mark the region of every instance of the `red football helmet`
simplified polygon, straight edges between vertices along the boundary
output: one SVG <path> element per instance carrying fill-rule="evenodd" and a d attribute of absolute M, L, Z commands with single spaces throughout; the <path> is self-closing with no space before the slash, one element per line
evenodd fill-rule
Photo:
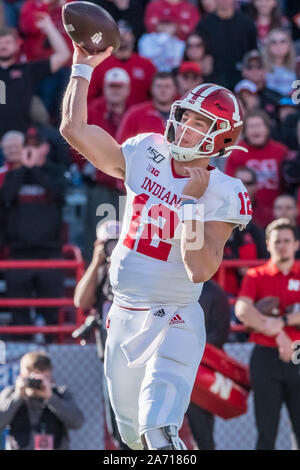
<path fill-rule="evenodd" d="M 232 92 L 223 87 L 211 83 L 203 84 L 189 91 L 180 99 L 173 103 L 171 108 L 170 117 L 167 123 L 165 134 L 165 139 L 169 145 L 172 157 L 179 161 L 188 161 L 198 158 L 221 156 L 227 157 L 234 148 L 244 149 L 235 145 L 241 133 L 243 124 L 242 117 L 242 110 L 238 101 Z M 181 122 L 182 116 L 185 110 L 191 110 L 198 113 L 212 122 L 206 134 L 200 131 L 191 127 L 187 124 Z M 194 132 L 199 133 L 199 142 L 193 147 L 187 148 L 180 145 L 187 129 L 192 129 Z M 177 130 L 179 126 L 183 131 L 177 143 L 174 143 Z"/>

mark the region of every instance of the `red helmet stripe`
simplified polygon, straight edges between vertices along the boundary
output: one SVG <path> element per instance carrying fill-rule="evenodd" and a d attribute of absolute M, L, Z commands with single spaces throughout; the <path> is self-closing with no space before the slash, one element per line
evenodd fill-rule
<path fill-rule="evenodd" d="M 187 97 L 188 102 L 189 100 L 193 100 L 197 101 L 197 104 L 201 105 L 201 104 L 206 97 L 215 91 L 220 89 L 224 89 L 225 88 L 217 85 L 207 84 L 203 84 L 193 89 Z M 195 96 L 197 96 L 196 98 L 195 100 Z"/>

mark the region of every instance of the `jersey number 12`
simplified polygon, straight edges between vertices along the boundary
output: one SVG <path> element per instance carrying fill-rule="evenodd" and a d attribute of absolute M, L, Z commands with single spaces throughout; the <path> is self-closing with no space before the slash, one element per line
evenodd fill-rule
<path fill-rule="evenodd" d="M 164 220 L 163 226 L 161 227 L 152 223 L 146 223 L 137 243 L 136 251 L 150 257 L 158 259 L 163 261 L 167 261 L 172 245 L 164 240 L 173 238 L 176 228 L 180 222 L 177 213 L 173 211 L 163 204 L 152 205 L 148 212 L 148 219 L 159 220 L 159 218 Z M 140 225 L 142 212 L 149 198 L 149 196 L 143 193 L 134 197 L 133 202 L 133 213 L 130 225 L 129 230 L 123 242 L 124 245 L 131 249 L 134 249 L 136 240 L 136 236 Z M 153 240 L 157 239 L 156 246 L 153 245 Z"/>

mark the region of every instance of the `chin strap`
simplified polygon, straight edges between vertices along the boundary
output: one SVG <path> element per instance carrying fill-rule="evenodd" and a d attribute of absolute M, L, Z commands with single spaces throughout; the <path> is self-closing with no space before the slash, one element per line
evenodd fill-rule
<path fill-rule="evenodd" d="M 212 155 L 209 157 L 225 157 L 225 158 L 229 156 L 233 150 L 240 150 L 245 152 L 248 153 L 248 149 L 245 148 L 241 146 L 231 146 L 226 148 L 226 152 L 222 153 L 222 151 Z"/>
<path fill-rule="evenodd" d="M 225 153 L 225 149 L 221 151 L 211 155 L 204 155 L 206 154 L 199 155 L 187 161 L 191 161 L 197 158 L 202 158 L 221 157 L 225 157 L 225 158 L 229 156 L 233 150 L 240 150 L 245 152 L 248 153 L 248 149 L 245 148 L 241 146 L 235 145 L 226 148 L 226 152 Z M 183 160 L 179 160 L 173 155 L 171 150 L 171 154 L 174 159 L 180 161 L 185 161 Z"/>

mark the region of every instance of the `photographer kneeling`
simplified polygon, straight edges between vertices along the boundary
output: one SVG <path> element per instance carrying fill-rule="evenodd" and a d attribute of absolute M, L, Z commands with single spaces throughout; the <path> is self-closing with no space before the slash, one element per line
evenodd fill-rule
<path fill-rule="evenodd" d="M 75 306 L 92 312 L 87 317 L 85 323 L 72 333 L 73 338 L 80 338 L 85 341 L 89 337 L 91 332 L 95 333 L 98 355 L 101 360 L 104 361 L 104 352 L 106 337 L 106 317 L 112 304 L 113 296 L 109 278 L 110 257 L 112 252 L 118 241 L 121 231 L 121 223 L 117 221 L 108 221 L 100 225 L 97 231 L 97 238 L 94 244 L 93 258 L 85 273 L 75 288 L 74 299 Z M 103 383 L 103 390 L 106 419 L 107 428 L 117 447 L 123 450 L 130 450 L 121 440 L 115 420 L 114 414 L 109 401 L 105 377 Z"/>
<path fill-rule="evenodd" d="M 93 258 L 88 268 L 76 287 L 74 295 L 74 303 L 76 307 L 85 310 L 89 310 L 95 307 L 103 321 L 112 303 L 113 297 L 109 280 L 109 273 L 110 257 L 112 252 L 118 241 L 121 230 L 121 223 L 117 221 L 107 221 L 100 225 L 97 231 L 97 238 L 94 243 Z"/>
<path fill-rule="evenodd" d="M 6 450 L 63 450 L 68 449 L 68 429 L 76 429 L 80 428 L 84 420 L 82 412 L 78 408 L 66 386 L 59 386 L 53 383 L 52 374 L 52 364 L 49 356 L 44 351 L 35 351 L 25 354 L 20 360 L 20 374 L 14 386 L 7 386 L 0 394 L 0 433 L 8 424 L 10 428 L 6 441 Z"/>

